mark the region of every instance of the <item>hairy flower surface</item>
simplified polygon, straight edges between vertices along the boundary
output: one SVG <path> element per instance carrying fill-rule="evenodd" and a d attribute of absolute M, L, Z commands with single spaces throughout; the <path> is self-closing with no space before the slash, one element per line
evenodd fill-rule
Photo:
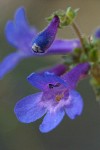
<path fill-rule="evenodd" d="M 70 119 L 75 119 L 75 117 L 81 114 L 83 107 L 83 102 L 82 98 L 78 92 L 74 90 L 77 84 L 77 83 L 82 77 L 82 76 L 86 75 L 90 67 L 88 63 L 82 63 L 84 64 L 79 64 L 66 74 L 61 77 L 59 77 L 52 73 L 46 72 L 43 74 L 33 73 L 29 76 L 28 77 L 28 81 L 34 86 L 42 91 L 38 93 L 30 95 L 20 100 L 16 105 L 14 111 L 19 121 L 24 123 L 28 123 L 33 122 L 45 115 L 45 116 L 42 123 L 39 128 L 41 132 L 48 132 L 55 128 L 62 120 L 65 114 L 66 113 Z"/>
<path fill-rule="evenodd" d="M 15 14 L 13 22 L 11 19 L 6 25 L 5 30 L 6 37 L 9 43 L 13 45 L 16 49 L 16 52 L 12 53 L 6 57 L 4 59 L 0 64 L 0 78 L 3 78 L 3 76 L 12 70 L 19 62 L 21 60 L 25 58 L 31 57 L 34 56 L 38 56 L 37 54 L 32 51 L 32 42 L 35 37 L 36 37 L 37 33 L 36 29 L 34 27 L 30 27 L 26 17 L 25 11 L 23 7 L 19 7 L 21 8 L 18 8 Z M 46 54 L 40 54 L 40 56 L 43 55 L 63 54 L 65 54 L 69 52 L 72 52 L 75 48 L 80 47 L 80 43 L 79 40 L 75 39 L 71 39 L 73 40 L 55 40 L 52 45 L 48 50 Z"/>

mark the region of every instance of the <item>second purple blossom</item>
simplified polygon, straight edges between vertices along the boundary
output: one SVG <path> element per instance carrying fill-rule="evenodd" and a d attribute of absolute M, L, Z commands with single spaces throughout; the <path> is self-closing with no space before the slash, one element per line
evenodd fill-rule
<path fill-rule="evenodd" d="M 37 35 L 37 30 L 33 27 L 30 26 L 28 22 L 25 10 L 23 7 L 19 7 L 21 8 L 18 8 L 16 12 L 15 11 L 14 19 L 8 21 L 5 27 L 5 34 L 8 42 L 15 47 L 15 52 L 12 53 L 5 57 L 1 63 L 0 64 L 0 79 L 1 79 L 8 73 L 15 68 L 20 61 L 26 58 L 37 56 L 51 55 L 58 54 L 66 54 L 71 52 L 76 48 L 81 47 L 80 42 L 78 39 L 65 40 L 55 39 L 55 37 L 59 24 L 59 18 L 55 17 L 53 19 L 49 25 L 41 32 L 38 34 Z M 42 45 L 42 50 L 44 51 L 47 49 L 46 53 L 40 54 L 39 52 L 38 54 L 32 51 L 32 41 L 36 43 L 38 42 L 40 43 L 41 39 L 44 43 Z M 42 39 L 40 38 L 41 36 L 42 38 Z M 39 34 L 39 38 L 38 36 Z M 54 39 L 54 43 L 53 41 Z M 39 46 L 41 46 L 40 44 Z"/>

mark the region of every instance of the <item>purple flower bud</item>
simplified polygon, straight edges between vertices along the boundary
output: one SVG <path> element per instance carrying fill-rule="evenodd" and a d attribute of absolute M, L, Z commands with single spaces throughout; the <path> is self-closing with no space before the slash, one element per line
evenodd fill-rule
<path fill-rule="evenodd" d="M 60 21 L 58 17 L 59 16 L 54 16 L 54 17 L 49 25 L 35 37 L 32 43 L 32 50 L 36 53 L 43 53 L 50 47 L 54 40 L 56 35 L 57 31 Z"/>
<path fill-rule="evenodd" d="M 98 39 L 100 39 L 100 27 L 98 28 L 97 28 L 94 34 L 94 37 Z"/>

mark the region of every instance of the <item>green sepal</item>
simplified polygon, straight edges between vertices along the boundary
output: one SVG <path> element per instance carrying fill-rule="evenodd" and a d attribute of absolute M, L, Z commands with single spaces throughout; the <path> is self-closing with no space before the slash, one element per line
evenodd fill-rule
<path fill-rule="evenodd" d="M 99 103 L 100 101 L 100 84 L 98 84 L 98 83 L 93 77 L 90 81 L 91 84 L 93 88 L 94 92 L 96 96 L 96 99 Z"/>
<path fill-rule="evenodd" d="M 67 26 L 71 24 L 74 20 L 77 15 L 79 9 L 75 9 L 75 10 L 70 7 L 68 7 L 66 11 L 60 10 L 57 11 L 52 14 L 52 15 L 45 19 L 49 22 L 50 22 L 53 18 L 56 14 L 59 18 L 60 20 L 60 22 L 59 28 L 64 28 L 62 27 Z"/>
<path fill-rule="evenodd" d="M 80 62 L 82 63 L 83 62 L 87 62 L 88 60 L 88 56 L 87 55 L 83 53 L 80 57 Z"/>
<path fill-rule="evenodd" d="M 66 15 L 69 19 L 71 24 L 72 21 L 73 23 L 73 21 L 77 15 L 77 14 L 79 10 L 80 9 L 76 9 L 74 10 L 70 7 L 68 7 L 65 14 L 66 14 Z"/>
<path fill-rule="evenodd" d="M 92 62 L 97 62 L 98 60 L 98 51 L 94 48 L 92 49 L 90 49 L 89 52 L 88 57 L 89 55 L 89 60 Z"/>

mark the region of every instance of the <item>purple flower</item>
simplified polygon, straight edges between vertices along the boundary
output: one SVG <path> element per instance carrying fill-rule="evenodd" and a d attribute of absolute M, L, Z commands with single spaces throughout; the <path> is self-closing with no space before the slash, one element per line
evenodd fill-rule
<path fill-rule="evenodd" d="M 100 39 L 100 27 L 98 28 L 97 28 L 94 34 L 94 37 L 98 39 Z"/>
<path fill-rule="evenodd" d="M 57 32 L 57 30 L 59 26 L 60 21 L 58 17 L 59 16 L 54 16 L 54 17 L 48 26 L 41 32 L 35 37 L 32 43 L 32 48 L 35 53 L 43 53 L 50 47 L 54 40 Z"/>
<path fill-rule="evenodd" d="M 37 33 L 36 29 L 34 27 L 30 27 L 28 22 L 26 16 L 24 8 L 20 7 L 16 12 L 14 18 L 14 20 L 8 21 L 7 25 L 6 23 L 5 31 L 6 37 L 10 44 L 11 44 L 16 48 L 16 52 L 12 53 L 5 58 L 4 59 L 0 64 L 0 78 L 3 78 L 5 74 L 6 74 L 12 70 L 22 59 L 34 56 L 38 56 L 37 54 L 33 52 L 31 47 L 32 45 L 33 37 L 34 39 Z M 76 48 L 81 46 L 79 40 L 75 39 L 76 40 L 72 39 L 74 40 L 55 40 L 52 45 L 48 50 L 46 54 L 39 54 L 40 56 L 43 55 L 62 54 L 65 54 L 69 52 L 71 52 Z"/>
<path fill-rule="evenodd" d="M 42 91 L 38 93 L 30 95 L 20 100 L 16 105 L 14 111 L 19 121 L 24 123 L 28 123 L 33 122 L 45 115 L 45 116 L 42 123 L 39 128 L 41 132 L 48 132 L 55 128 L 62 120 L 65 114 L 66 113 L 70 119 L 75 119 L 75 117 L 81 115 L 83 107 L 83 102 L 82 98 L 78 92 L 74 90 L 77 84 L 77 83 L 80 79 L 80 77 L 88 72 L 88 71 L 90 67 L 88 63 L 82 63 L 84 64 L 80 64 L 75 67 L 70 71 L 62 77 L 59 77 L 52 73 L 46 72 L 43 74 L 32 73 L 28 78 L 28 81 L 34 86 Z"/>
<path fill-rule="evenodd" d="M 16 46 L 17 51 L 13 53 L 12 53 L 5 58 L 0 64 L 0 78 L 1 78 L 7 73 L 13 69 L 18 63 L 18 62 L 24 58 L 28 57 L 32 55 L 33 55 L 31 51 L 31 44 L 32 38 L 36 36 L 36 32 L 37 33 L 35 28 L 34 27 L 30 27 L 26 18 L 26 17 L 25 13 L 24 8 L 20 7 L 22 8 L 17 9 L 17 10 L 14 17 L 14 21 L 10 20 L 6 25 L 5 30 L 6 37 L 10 44 L 12 44 L 15 48 Z"/>

